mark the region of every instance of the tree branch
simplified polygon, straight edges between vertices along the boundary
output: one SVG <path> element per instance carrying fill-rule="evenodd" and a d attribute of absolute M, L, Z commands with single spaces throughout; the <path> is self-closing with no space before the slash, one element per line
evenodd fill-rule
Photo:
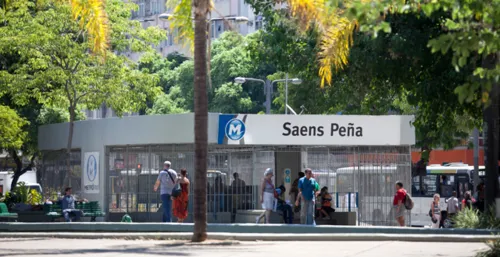
<path fill-rule="evenodd" d="M 15 149 L 9 149 L 9 152 L 11 156 L 16 164 L 18 170 L 20 170 L 22 167 L 22 162 Z"/>

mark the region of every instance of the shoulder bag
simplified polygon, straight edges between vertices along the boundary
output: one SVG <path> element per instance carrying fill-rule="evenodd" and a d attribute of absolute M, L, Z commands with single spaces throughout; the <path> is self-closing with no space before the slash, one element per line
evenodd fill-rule
<path fill-rule="evenodd" d="M 169 170 L 166 170 L 167 173 L 171 179 L 174 184 L 174 187 L 171 193 L 171 197 L 177 198 L 178 197 L 181 195 L 181 189 L 179 183 L 175 182 Z"/>

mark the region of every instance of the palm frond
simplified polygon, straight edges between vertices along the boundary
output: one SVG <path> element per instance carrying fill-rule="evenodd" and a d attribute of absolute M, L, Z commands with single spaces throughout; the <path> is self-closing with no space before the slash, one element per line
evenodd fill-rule
<path fill-rule="evenodd" d="M 299 24 L 302 29 L 308 29 L 313 21 L 317 21 L 325 19 L 321 16 L 326 13 L 324 9 L 326 6 L 325 0 L 288 0 L 288 5 L 289 5 L 292 16 L 296 17 L 300 21 Z"/>
<path fill-rule="evenodd" d="M 350 21 L 345 18 L 339 18 L 337 19 L 332 19 L 331 23 L 324 27 L 320 37 L 320 50 L 318 54 L 318 60 L 320 65 L 319 74 L 321 78 L 321 88 L 323 88 L 325 84 L 331 85 L 332 71 L 332 66 L 336 70 L 342 69 L 347 65 L 350 48 L 353 42 L 353 31 L 356 23 Z"/>
<path fill-rule="evenodd" d="M 92 52 L 105 56 L 107 50 L 109 46 L 109 33 L 108 18 L 105 9 L 105 0 L 69 0 L 71 5 L 73 18 L 79 22 L 80 28 L 84 30 L 88 36 L 91 43 Z"/>
<path fill-rule="evenodd" d="M 167 9 L 173 9 L 172 16 L 169 18 L 171 30 L 176 30 L 177 32 L 174 38 L 176 43 L 181 42 L 185 43 L 183 45 L 189 44 L 191 51 L 193 50 L 194 46 L 194 29 L 192 17 L 192 0 L 167 0 Z"/>
<path fill-rule="evenodd" d="M 349 51 L 353 41 L 353 33 L 356 26 L 356 21 L 352 21 L 342 16 L 343 9 L 324 0 L 288 0 L 288 4 L 290 8 L 291 15 L 297 19 L 300 27 L 304 31 L 310 28 L 312 24 L 317 28 L 320 35 L 318 44 L 320 49 L 317 58 L 320 65 L 319 72 L 321 79 L 321 88 L 326 84 L 331 85 L 331 81 L 333 73 L 332 69 L 338 70 L 343 69 L 348 62 Z"/>

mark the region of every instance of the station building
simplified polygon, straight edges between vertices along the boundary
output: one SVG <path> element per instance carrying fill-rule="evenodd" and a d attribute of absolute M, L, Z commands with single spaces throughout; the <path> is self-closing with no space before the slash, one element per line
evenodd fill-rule
<path fill-rule="evenodd" d="M 300 171 L 311 168 L 321 186 L 327 186 L 334 198 L 334 208 L 356 213 L 358 224 L 393 225 L 391 210 L 395 182 L 400 181 L 409 186 L 411 182 L 411 146 L 415 144 L 415 132 L 410 123 L 414 116 L 288 115 L 226 114 L 209 113 L 208 126 L 208 218 L 209 222 L 227 223 L 238 222 L 238 213 L 260 209 L 259 188 L 265 168 L 273 168 L 275 172 L 275 185 L 284 185 L 289 192 Z M 194 114 L 138 116 L 81 121 L 75 122 L 71 158 L 71 170 L 67 170 L 65 151 L 68 141 L 69 123 L 43 125 L 39 130 L 39 148 L 42 152 L 41 175 L 40 180 L 45 198 L 52 198 L 70 185 L 77 196 L 99 202 L 107 214 L 104 219 L 108 221 L 119 221 L 126 212 L 139 222 L 160 222 L 162 213 L 160 195 L 152 189 L 164 161 L 169 160 L 176 171 L 186 167 L 193 186 L 196 181 L 194 177 Z M 236 172 L 245 183 L 245 189 L 236 192 L 232 184 Z M 190 201 L 188 222 L 192 216 L 192 201 Z M 290 201 L 293 196 L 285 192 L 285 199 Z"/>

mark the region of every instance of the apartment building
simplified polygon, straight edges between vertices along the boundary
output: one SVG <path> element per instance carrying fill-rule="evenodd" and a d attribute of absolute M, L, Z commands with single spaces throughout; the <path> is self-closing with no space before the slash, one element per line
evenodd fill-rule
<path fill-rule="evenodd" d="M 214 0 L 214 5 L 215 9 L 211 14 L 211 35 L 212 39 L 216 39 L 224 32 L 232 29 L 244 35 L 254 32 L 262 27 L 262 16 L 256 15 L 251 7 L 242 0 Z M 135 3 L 139 6 L 138 10 L 132 13 L 132 18 L 141 21 L 144 28 L 152 26 L 157 26 L 167 31 L 167 37 L 157 46 L 158 50 L 164 56 L 176 51 L 182 53 L 187 56 L 192 56 L 192 54 L 186 46 L 181 42 L 175 42 L 176 31 L 170 29 L 170 25 L 168 21 L 164 21 L 159 18 L 160 14 L 164 13 L 169 14 L 173 11 L 166 8 L 166 0 L 136 0 Z M 232 21 L 230 17 L 244 17 L 249 21 L 244 23 Z M 135 59 L 139 57 L 136 55 L 131 55 L 130 58 Z"/>
<path fill-rule="evenodd" d="M 215 9 L 211 14 L 211 36 L 212 40 L 218 38 L 222 33 L 231 29 L 237 31 L 243 35 L 246 35 L 262 28 L 262 16 L 256 15 L 251 7 L 242 0 L 214 0 Z M 169 14 L 173 12 L 166 8 L 166 0 L 135 0 L 134 2 L 138 5 L 138 9 L 132 13 L 132 19 L 140 21 L 144 28 L 152 26 L 157 26 L 167 31 L 167 37 L 157 46 L 157 50 L 165 57 L 170 53 L 177 52 L 181 53 L 187 56 L 192 56 L 188 46 L 180 42 L 175 42 L 176 32 L 171 30 L 169 22 L 161 20 L 159 16 L 164 13 Z M 95 110 L 84 110 L 87 119 L 99 119 L 117 117 L 114 111 L 103 103 L 100 108 Z M 249 21 L 244 23 L 232 21 L 230 17 L 240 17 L 245 18 Z M 137 60 L 141 57 L 139 53 L 128 53 L 127 56 L 133 60 Z M 139 113 L 127 113 L 122 116 L 135 116 L 140 115 Z"/>

